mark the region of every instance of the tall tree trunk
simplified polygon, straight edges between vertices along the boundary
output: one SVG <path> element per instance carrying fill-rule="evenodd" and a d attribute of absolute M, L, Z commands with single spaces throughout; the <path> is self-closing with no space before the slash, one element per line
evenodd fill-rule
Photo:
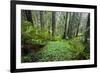
<path fill-rule="evenodd" d="M 81 23 L 82 13 L 80 13 L 79 20 L 77 26 L 76 37 L 78 36 L 79 28 L 79 27 Z"/>
<path fill-rule="evenodd" d="M 69 13 L 66 12 L 65 22 L 65 26 L 64 30 L 63 39 L 66 39 L 67 35 L 67 26 L 69 23 Z"/>
<path fill-rule="evenodd" d="M 72 28 L 74 17 L 74 12 L 73 15 L 70 13 L 69 17 L 70 21 L 69 19 L 68 31 L 67 32 L 68 38 L 71 38 L 72 37 L 72 33 L 73 29 Z"/>
<path fill-rule="evenodd" d="M 32 23 L 33 23 L 32 16 L 32 14 L 30 10 L 25 10 L 25 13 L 27 20 L 28 21 Z"/>
<path fill-rule="evenodd" d="M 43 11 L 40 11 L 40 18 L 41 30 L 45 29 L 44 28 L 43 17 Z"/>
<path fill-rule="evenodd" d="M 88 14 L 88 18 L 86 27 L 85 38 L 85 42 L 89 41 L 87 40 L 90 36 L 90 28 L 89 30 L 90 26 L 90 14 Z"/>
<path fill-rule="evenodd" d="M 25 10 L 21 10 L 21 20 L 27 20 L 25 12 Z"/>
<path fill-rule="evenodd" d="M 56 28 L 55 30 L 56 26 L 56 20 L 55 22 L 56 18 L 55 20 L 56 15 L 55 17 L 56 13 L 54 12 L 52 12 L 52 36 L 55 36 L 55 32 Z"/>
<path fill-rule="evenodd" d="M 86 27 L 85 31 L 86 29 L 84 39 L 85 39 L 84 44 L 85 42 L 85 49 L 83 50 L 88 50 L 86 51 L 90 52 L 90 14 L 88 14 L 87 18 L 88 18 L 86 26 Z"/>

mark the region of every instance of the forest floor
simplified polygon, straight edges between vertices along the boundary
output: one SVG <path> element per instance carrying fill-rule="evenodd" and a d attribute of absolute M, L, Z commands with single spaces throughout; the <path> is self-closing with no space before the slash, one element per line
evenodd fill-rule
<path fill-rule="evenodd" d="M 40 50 L 37 54 L 38 61 L 59 61 L 68 60 L 72 60 L 76 58 L 78 54 L 79 55 L 81 51 L 82 53 L 84 49 L 84 45 L 81 43 L 80 42 L 78 39 L 80 38 L 75 38 L 70 40 L 55 41 L 49 41 L 45 47 Z"/>
<path fill-rule="evenodd" d="M 35 62 L 40 62 L 55 61 L 59 61 L 74 60 L 78 60 L 89 59 L 89 53 L 84 52 L 84 50 L 85 48 L 83 43 L 81 42 L 79 37 L 74 37 L 76 38 L 73 38 L 69 40 L 55 41 L 50 41 L 42 48 L 41 49 L 41 50 L 36 53 L 34 57 L 36 60 Z"/>

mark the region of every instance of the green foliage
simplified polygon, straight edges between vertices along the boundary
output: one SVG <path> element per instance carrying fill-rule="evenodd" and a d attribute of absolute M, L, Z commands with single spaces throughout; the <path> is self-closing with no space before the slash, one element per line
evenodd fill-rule
<path fill-rule="evenodd" d="M 41 32 L 41 29 L 37 29 L 37 28 L 32 26 L 32 23 L 28 22 L 29 21 L 24 21 L 22 25 L 21 30 L 22 31 L 21 34 L 22 40 L 21 38 L 22 42 L 22 43 L 27 44 L 38 44 L 47 43 L 45 42 L 51 39 L 51 35 L 49 34 L 47 30 L 42 30 Z"/>
<path fill-rule="evenodd" d="M 42 29 L 44 30 L 38 29 L 38 28 L 33 26 L 33 24 L 27 21 L 23 21 L 21 27 L 21 35 L 22 39 L 21 39 L 23 44 L 40 44 L 45 43 L 51 40 L 52 41 L 61 41 L 62 40 L 61 35 L 56 35 L 52 37 L 51 33 L 48 32 L 48 29 Z"/>
<path fill-rule="evenodd" d="M 78 38 L 80 37 L 69 40 L 65 41 L 67 40 L 60 41 L 56 41 L 52 42 L 52 41 L 47 44 L 43 49 L 36 54 L 37 60 L 38 61 L 44 61 L 42 62 L 49 61 L 57 61 L 72 60 L 78 60 L 85 59 L 89 59 L 89 53 L 84 52 L 84 45 L 80 42 L 80 38 Z"/>
<path fill-rule="evenodd" d="M 33 55 L 31 54 L 27 54 L 29 55 L 22 56 L 21 62 L 32 62 L 33 60 Z"/>
<path fill-rule="evenodd" d="M 70 60 L 74 60 L 85 59 L 89 59 L 90 56 L 89 53 L 85 52 L 84 49 L 86 45 L 85 45 L 80 41 L 81 39 L 80 37 L 76 37 L 68 40 L 63 40 L 60 35 L 58 36 L 55 35 L 55 37 L 52 37 L 50 33 L 48 33 L 48 32 L 45 28 L 44 30 L 38 29 L 35 27 L 33 27 L 31 23 L 26 21 L 25 21 L 22 26 L 22 30 L 21 28 L 22 32 L 21 34 L 22 40 L 21 38 L 22 42 L 22 43 L 27 44 L 38 44 L 45 45 L 46 43 L 46 46 L 42 49 L 35 55 L 36 59 L 36 60 L 40 62 L 40 61 L 44 62 L 42 61 L 57 61 Z M 30 54 L 26 56 L 23 56 L 22 58 L 22 62 L 32 62 L 33 56 L 34 55 Z"/>
<path fill-rule="evenodd" d="M 89 53 L 85 47 L 87 46 L 84 44 L 83 43 L 81 40 L 81 37 L 78 37 L 71 39 L 69 42 L 70 45 L 72 45 L 73 49 L 69 49 L 75 52 L 77 53 L 73 56 L 76 56 L 72 59 L 89 59 L 90 57 Z"/>
<path fill-rule="evenodd" d="M 79 52 L 83 51 L 85 47 L 84 46 L 82 42 L 80 41 L 80 37 L 76 37 L 72 39 L 71 39 L 68 41 L 71 46 L 73 47 L 73 51 L 79 51 Z"/>
<path fill-rule="evenodd" d="M 61 41 L 62 39 L 60 35 L 56 35 L 52 37 L 51 40 L 52 41 Z"/>
<path fill-rule="evenodd" d="M 31 43 L 32 36 L 30 35 L 31 34 L 29 33 L 32 32 L 30 31 L 35 32 L 35 30 L 33 31 L 31 30 L 34 30 L 32 29 L 33 26 L 31 25 L 33 24 L 27 21 L 22 21 L 21 30 L 21 39 L 22 37 L 21 41 L 23 45 L 24 44 L 28 43 L 26 44 Z"/>
<path fill-rule="evenodd" d="M 66 42 L 63 42 L 55 41 L 53 42 L 49 42 L 42 50 L 38 52 L 36 56 L 38 61 L 53 61 L 66 60 L 70 60 L 72 55 L 70 54 L 73 54 L 69 51 L 70 47 Z"/>

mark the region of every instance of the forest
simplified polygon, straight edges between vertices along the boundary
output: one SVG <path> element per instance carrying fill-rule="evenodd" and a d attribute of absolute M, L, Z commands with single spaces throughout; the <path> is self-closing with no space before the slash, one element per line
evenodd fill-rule
<path fill-rule="evenodd" d="M 78 60 L 86 60 L 90 59 L 90 13 L 82 12 L 74 12 L 56 11 L 51 11 L 27 10 L 21 10 L 21 62 L 42 62 L 57 61 L 61 61 Z"/>

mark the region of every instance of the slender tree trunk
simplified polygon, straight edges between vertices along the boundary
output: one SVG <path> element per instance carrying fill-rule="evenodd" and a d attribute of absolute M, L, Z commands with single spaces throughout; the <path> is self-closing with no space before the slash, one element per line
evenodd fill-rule
<path fill-rule="evenodd" d="M 79 27 L 80 23 L 79 22 L 77 26 L 76 37 L 78 36 Z"/>
<path fill-rule="evenodd" d="M 25 10 L 25 14 L 28 21 L 32 23 L 33 23 L 32 16 L 32 14 L 30 10 Z"/>
<path fill-rule="evenodd" d="M 85 49 L 83 50 L 88 50 L 86 51 L 90 52 L 90 14 L 88 14 L 88 17 L 86 18 L 88 18 L 86 26 L 86 27 L 85 31 L 86 29 L 84 38 L 85 39 L 84 44 L 85 42 Z"/>
<path fill-rule="evenodd" d="M 71 38 L 72 36 L 72 30 L 73 32 L 72 26 L 74 17 L 74 13 L 73 15 L 70 13 L 69 17 L 70 21 L 69 19 L 68 31 L 67 32 L 68 38 Z"/>
<path fill-rule="evenodd" d="M 55 36 L 55 32 L 56 28 L 55 30 L 56 26 L 55 19 L 56 15 L 55 17 L 56 13 L 54 12 L 52 12 L 52 36 Z"/>
<path fill-rule="evenodd" d="M 80 13 L 80 15 L 77 27 L 76 36 L 77 37 L 78 36 L 79 28 L 79 27 L 81 23 L 82 13 Z"/>
<path fill-rule="evenodd" d="M 89 41 L 87 40 L 90 36 L 90 28 L 89 30 L 90 26 L 90 14 L 88 14 L 88 18 L 86 27 L 85 38 L 85 42 Z"/>
<path fill-rule="evenodd" d="M 43 11 L 40 11 L 40 18 L 41 30 L 45 29 L 44 28 L 43 17 Z"/>
<path fill-rule="evenodd" d="M 63 38 L 64 39 L 66 39 L 67 35 L 67 26 L 69 22 L 69 15 L 66 11 L 65 23 L 64 33 Z"/>
<path fill-rule="evenodd" d="M 26 13 L 25 15 L 25 10 L 21 10 L 21 16 L 22 14 L 21 19 L 23 20 L 27 20 Z"/>

